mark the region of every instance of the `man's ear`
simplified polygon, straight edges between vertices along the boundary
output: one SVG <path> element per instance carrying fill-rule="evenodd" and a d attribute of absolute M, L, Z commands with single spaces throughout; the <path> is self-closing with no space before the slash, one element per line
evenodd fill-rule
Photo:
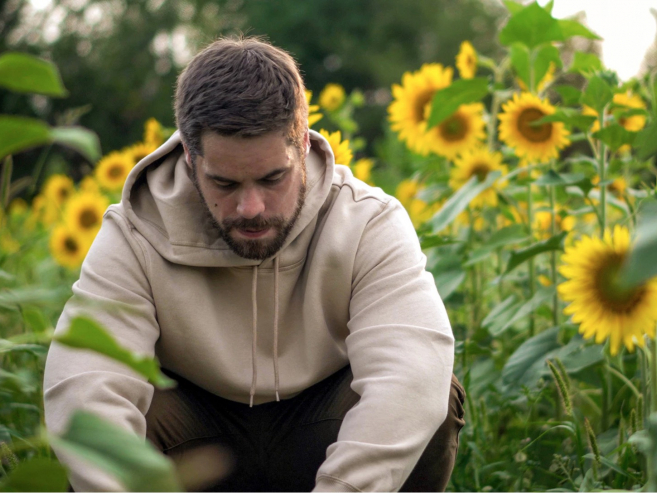
<path fill-rule="evenodd" d="M 184 142 L 182 144 L 184 149 L 185 159 L 188 167 L 191 169 L 193 165 L 192 164 L 192 160 L 191 155 L 188 148 Z"/>
<path fill-rule="evenodd" d="M 306 152 L 305 151 L 306 158 L 309 154 L 310 150 L 310 145 L 309 132 L 307 129 L 304 135 L 304 144 Z"/>

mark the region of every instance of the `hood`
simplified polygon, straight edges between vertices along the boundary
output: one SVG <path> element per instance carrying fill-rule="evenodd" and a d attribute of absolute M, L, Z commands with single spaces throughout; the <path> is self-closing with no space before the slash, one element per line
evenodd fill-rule
<path fill-rule="evenodd" d="M 216 267 L 261 265 L 269 260 L 261 261 L 242 258 L 235 254 L 219 235 L 205 206 L 191 179 L 185 159 L 179 131 L 176 131 L 162 146 L 139 162 L 130 173 L 123 188 L 121 206 L 125 215 L 137 230 L 163 258 L 176 264 L 199 267 Z M 309 227 L 313 229 L 320 209 L 327 199 L 333 178 L 334 166 L 334 156 L 328 141 L 317 132 L 310 130 L 311 150 L 306 159 L 307 177 L 306 198 L 300 214 L 283 247 L 276 255 L 284 255 L 286 250 L 295 243 L 300 248 L 308 248 L 301 237 L 313 236 L 301 234 Z"/>

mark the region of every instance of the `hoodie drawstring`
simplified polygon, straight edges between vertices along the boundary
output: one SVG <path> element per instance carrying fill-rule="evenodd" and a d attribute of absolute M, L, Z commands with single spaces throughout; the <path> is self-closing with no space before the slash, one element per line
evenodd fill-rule
<path fill-rule="evenodd" d="M 250 392 L 250 407 L 253 407 L 254 398 L 257 382 L 257 291 L 257 287 L 258 265 L 253 265 L 252 290 L 252 308 L 253 312 L 252 317 L 253 322 L 252 331 L 252 382 Z M 273 353 L 273 358 L 275 381 L 275 391 L 276 401 L 280 401 L 279 390 L 278 342 L 279 295 L 279 257 L 274 257 L 274 330 Z"/>

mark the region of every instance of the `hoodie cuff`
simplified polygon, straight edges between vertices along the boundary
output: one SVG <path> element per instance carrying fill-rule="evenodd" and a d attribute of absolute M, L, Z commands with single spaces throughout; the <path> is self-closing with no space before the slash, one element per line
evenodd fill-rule
<path fill-rule="evenodd" d="M 312 492 L 360 492 L 359 489 L 346 482 L 339 479 L 324 475 L 317 478 L 316 485 Z"/>

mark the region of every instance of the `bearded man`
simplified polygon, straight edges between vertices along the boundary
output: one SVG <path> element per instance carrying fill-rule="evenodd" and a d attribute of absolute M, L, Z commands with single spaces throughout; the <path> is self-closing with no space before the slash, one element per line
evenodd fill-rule
<path fill-rule="evenodd" d="M 174 390 L 159 390 L 124 366 L 91 352 L 69 349 L 54 343 L 48 355 L 44 385 L 47 426 L 60 432 L 75 409 L 86 409 L 147 439 L 177 462 L 199 447 L 220 446 L 232 455 L 231 473 L 207 489 L 222 491 L 444 491 L 454 463 L 463 416 L 463 390 L 453 376 L 453 339 L 451 328 L 410 219 L 398 200 L 354 178 L 348 167 L 336 164 L 328 141 L 307 127 L 308 109 L 299 70 L 290 55 L 256 38 L 220 39 L 197 54 L 178 78 L 175 107 L 178 132 L 133 169 L 125 184 L 120 204 L 110 206 L 55 331 L 66 331 L 73 316 L 89 311 L 127 348 L 158 359 L 164 371 L 179 383 Z M 58 450 L 59 458 L 71 468 L 71 484 L 77 490 L 121 490 L 119 482 Z"/>

